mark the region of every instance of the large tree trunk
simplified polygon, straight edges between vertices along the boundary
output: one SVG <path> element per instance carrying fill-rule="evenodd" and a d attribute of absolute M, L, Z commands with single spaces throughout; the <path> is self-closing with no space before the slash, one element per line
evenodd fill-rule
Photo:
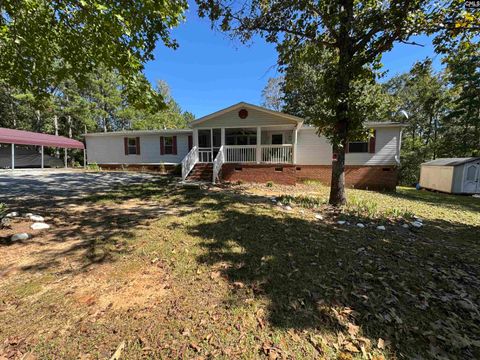
<path fill-rule="evenodd" d="M 336 112 L 336 140 L 333 145 L 333 153 L 336 158 L 332 159 L 332 168 L 331 187 L 329 200 L 329 204 L 336 206 L 340 206 L 346 204 L 345 185 L 345 147 L 347 147 L 349 115 L 349 106 L 348 101 L 352 78 L 351 67 L 351 63 L 353 56 L 353 43 L 350 36 L 350 32 L 353 20 L 353 0 L 344 0 L 340 2 L 343 9 L 340 19 L 340 26 L 338 42 L 338 50 L 339 48 L 337 75 L 335 95 L 337 101 Z"/>
<path fill-rule="evenodd" d="M 334 145 L 333 148 L 334 153 L 337 154 L 337 159 L 332 161 L 332 173 L 330 194 L 329 201 L 330 204 L 336 206 L 343 205 L 346 203 L 345 184 L 345 150 L 342 146 L 338 146 Z"/>

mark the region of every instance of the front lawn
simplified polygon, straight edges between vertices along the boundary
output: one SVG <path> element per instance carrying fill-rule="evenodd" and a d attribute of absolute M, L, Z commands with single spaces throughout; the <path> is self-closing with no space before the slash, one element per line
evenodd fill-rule
<path fill-rule="evenodd" d="M 40 358 L 96 359 L 110 357 L 120 344 L 121 359 L 153 358 L 338 358 L 342 359 L 361 358 L 480 358 L 480 199 L 439 194 L 400 188 L 396 194 L 349 190 L 350 205 L 340 212 L 326 206 L 328 188 L 313 182 L 292 187 L 258 185 L 206 190 L 181 188 L 164 178 L 156 183 L 126 187 L 105 195 L 96 196 L 58 208 L 56 228 L 19 244 L 0 243 L 0 274 L 0 357 L 20 357 L 29 352 Z M 420 228 L 402 226 L 416 220 L 414 215 L 425 224 Z M 37 211 L 48 211 L 39 204 Z"/>

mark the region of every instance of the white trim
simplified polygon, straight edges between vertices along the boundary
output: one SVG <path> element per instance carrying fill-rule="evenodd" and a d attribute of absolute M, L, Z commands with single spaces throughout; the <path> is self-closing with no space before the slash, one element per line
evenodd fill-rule
<path fill-rule="evenodd" d="M 284 118 L 295 122 L 296 123 L 302 123 L 304 120 L 298 117 L 280 112 L 275 111 L 259 106 L 251 104 L 245 102 L 241 102 L 231 106 L 210 114 L 193 121 L 189 124 L 192 126 L 195 126 L 211 119 L 222 115 L 228 112 L 241 108 L 248 108 L 260 111 L 269 114 Z"/>
<path fill-rule="evenodd" d="M 287 125 L 289 124 L 282 124 L 280 125 L 260 125 L 262 128 L 268 130 L 268 129 L 279 130 L 292 130 L 295 128 L 295 124 Z M 242 126 L 241 124 L 237 125 L 216 127 L 213 128 L 235 129 L 256 129 L 257 125 L 246 126 Z M 192 130 L 207 130 L 211 128 L 212 127 L 196 127 Z"/>
<path fill-rule="evenodd" d="M 392 122 L 367 122 L 363 124 L 365 128 L 375 128 L 373 129 L 380 128 L 406 128 L 408 125 L 400 123 Z M 298 129 L 301 130 L 317 130 L 317 127 L 309 125 L 303 125 Z"/>
<path fill-rule="evenodd" d="M 168 162 L 154 163 L 141 163 L 137 162 L 133 163 L 126 163 L 108 162 L 102 162 L 96 164 L 100 166 L 103 165 L 122 165 L 126 166 L 139 165 L 145 166 L 156 165 L 176 165 L 181 164 L 181 162 L 175 163 Z"/>
<path fill-rule="evenodd" d="M 151 135 L 165 135 L 186 134 L 190 135 L 194 133 L 192 129 L 169 129 L 167 130 L 144 130 L 138 131 L 134 130 L 126 131 L 112 132 L 92 133 L 88 133 L 83 135 L 86 137 L 100 137 L 119 136 L 128 137 L 132 136 Z"/>

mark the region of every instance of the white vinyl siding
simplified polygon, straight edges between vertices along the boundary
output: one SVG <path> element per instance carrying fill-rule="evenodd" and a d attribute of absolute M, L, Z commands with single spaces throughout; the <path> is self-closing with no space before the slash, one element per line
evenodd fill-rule
<path fill-rule="evenodd" d="M 397 155 L 400 132 L 400 128 L 376 128 L 375 153 L 348 153 L 346 156 L 346 165 L 393 165 L 397 164 L 395 157 Z"/>
<path fill-rule="evenodd" d="M 273 125 L 292 125 L 292 127 L 296 125 L 296 121 L 282 118 L 277 115 L 266 113 L 258 110 L 247 108 L 248 112 L 248 117 L 245 119 L 241 119 L 238 115 L 239 109 L 233 110 L 200 123 L 198 125 L 193 122 L 192 127 L 205 128 L 235 127 L 241 128 Z"/>
<path fill-rule="evenodd" d="M 160 155 L 160 134 L 153 134 L 151 135 L 140 135 L 140 155 L 125 155 L 124 142 L 124 136 L 119 135 L 105 136 L 86 136 L 87 152 L 87 157 L 88 163 L 107 164 L 148 164 L 171 163 L 180 163 L 188 152 L 188 134 L 176 134 L 177 138 L 177 155 L 170 154 Z M 170 134 L 165 136 L 171 136 Z"/>
<path fill-rule="evenodd" d="M 302 165 L 331 165 L 332 159 L 332 147 L 325 137 L 319 137 L 313 129 L 299 129 L 297 136 L 297 164 Z"/>
<path fill-rule="evenodd" d="M 395 158 L 398 154 L 400 132 L 400 128 L 376 128 L 376 136 L 375 153 L 350 153 L 346 154 L 346 165 L 397 165 Z M 332 149 L 331 145 L 325 137 L 320 137 L 316 134 L 314 129 L 304 129 L 298 130 L 297 159 L 297 165 L 331 165 L 332 159 Z"/>

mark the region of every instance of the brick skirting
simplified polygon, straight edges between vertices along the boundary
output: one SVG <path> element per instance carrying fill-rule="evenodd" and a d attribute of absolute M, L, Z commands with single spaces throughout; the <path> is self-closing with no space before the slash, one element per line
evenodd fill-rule
<path fill-rule="evenodd" d="M 154 165 L 132 164 L 98 164 L 99 167 L 104 170 L 121 170 L 125 171 L 154 172 L 158 172 L 162 174 L 173 174 L 177 171 L 178 165 Z"/>
<path fill-rule="evenodd" d="M 327 165 L 274 165 L 238 164 L 224 164 L 222 168 L 222 172 L 221 176 L 224 181 L 235 182 L 239 181 L 263 183 L 270 181 L 281 184 L 292 185 L 299 181 L 306 180 L 318 180 L 329 186 L 331 179 L 331 166 Z M 398 172 L 396 166 L 346 166 L 346 186 L 364 189 L 381 190 L 395 190 L 398 178 Z"/>

